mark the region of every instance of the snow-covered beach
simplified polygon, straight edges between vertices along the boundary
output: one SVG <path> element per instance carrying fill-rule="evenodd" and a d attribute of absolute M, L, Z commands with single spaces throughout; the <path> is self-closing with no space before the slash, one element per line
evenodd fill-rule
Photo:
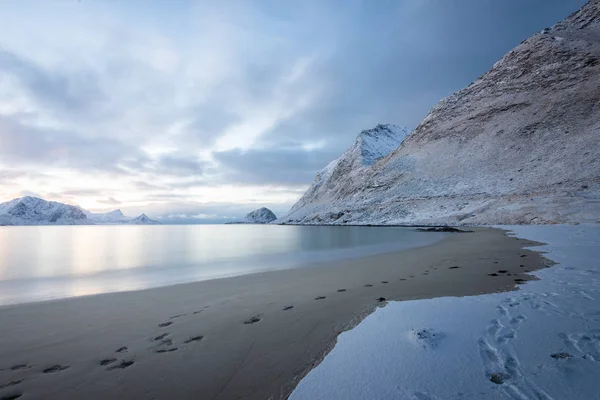
<path fill-rule="evenodd" d="M 391 303 L 372 314 L 354 329 L 339 336 L 337 345 L 318 367 L 300 383 L 291 399 L 413 399 L 417 400 L 450 399 L 595 399 L 600 391 L 600 286 L 600 225 L 563 226 L 506 226 L 516 237 L 548 243 L 533 249 L 559 264 L 533 273 L 540 280 L 527 282 L 519 291 L 470 297 L 452 297 Z"/>

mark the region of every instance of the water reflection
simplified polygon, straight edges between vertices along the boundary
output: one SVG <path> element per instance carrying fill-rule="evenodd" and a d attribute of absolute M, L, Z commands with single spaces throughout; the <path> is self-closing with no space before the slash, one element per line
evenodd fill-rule
<path fill-rule="evenodd" d="M 404 228 L 344 227 L 263 226 L 257 225 L 205 225 L 167 226 L 58 226 L 36 227 L 0 227 L 0 304 L 128 290 L 249 273 L 265 270 L 295 267 L 304 262 L 358 256 L 427 244 L 438 240 L 443 234 L 420 233 Z"/>

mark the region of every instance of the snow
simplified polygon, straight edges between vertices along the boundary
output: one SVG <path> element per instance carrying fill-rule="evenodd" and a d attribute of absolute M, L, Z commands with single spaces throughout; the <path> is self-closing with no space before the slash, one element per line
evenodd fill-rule
<path fill-rule="evenodd" d="M 378 160 L 388 155 L 400 146 L 410 132 L 407 128 L 389 124 L 378 124 L 373 129 L 364 130 L 358 134 L 352 146 L 338 158 L 332 161 L 324 168 L 318 172 L 313 182 L 304 195 L 297 202 L 286 216 L 282 217 L 280 222 L 286 222 L 300 209 L 302 215 L 306 206 L 310 207 L 315 202 L 329 204 L 330 200 L 336 196 L 335 187 L 343 180 L 351 180 L 359 176 Z"/>
<path fill-rule="evenodd" d="M 154 220 L 153 220 L 143 213 L 139 216 L 133 219 L 128 222 L 129 224 L 138 225 L 157 225 L 161 224 L 161 222 Z"/>
<path fill-rule="evenodd" d="M 409 134 L 411 132 L 406 128 L 390 124 L 378 124 L 375 128 L 363 131 L 358 136 L 354 147 L 359 151 L 361 164 L 367 166 L 374 164 L 380 158 L 389 154 L 397 148 Z"/>
<path fill-rule="evenodd" d="M 88 212 L 87 215 L 88 218 L 96 223 L 107 223 L 105 224 L 124 223 L 129 221 L 133 219 L 124 215 L 120 209 L 119 209 L 104 213 L 94 213 Z"/>
<path fill-rule="evenodd" d="M 302 380 L 290 399 L 413 399 L 417 400 L 450 399 L 597 399 L 600 388 L 600 266 L 600 225 L 552 225 L 548 226 L 508 226 L 518 237 L 548 243 L 533 250 L 547 252 L 546 257 L 560 264 L 534 273 L 540 280 L 527 282 L 514 292 L 459 298 L 442 298 L 391 303 L 373 313 L 354 329 L 340 335 L 337 344 L 321 363 Z"/>
<path fill-rule="evenodd" d="M 391 152 L 392 145 L 378 136 L 376 142 L 369 142 L 369 136 L 361 134 L 354 145 L 337 162 L 326 180 L 317 178 L 311 187 L 279 222 L 292 224 L 431 225 L 548 224 L 578 222 L 596 223 L 600 214 L 600 140 L 600 112 L 590 112 L 590 105 L 597 103 L 600 80 L 600 1 L 592 1 L 562 22 L 542 33 L 534 35 L 509 52 L 487 72 L 470 85 L 439 102 L 415 129 Z M 388 154 L 376 161 L 371 152 Z"/>
<path fill-rule="evenodd" d="M 0 225 L 38 225 L 61 224 L 85 224 L 89 222 L 84 212 L 78 207 L 57 202 L 49 201 L 34 197 L 28 196 L 19 198 L 0 204 Z"/>
<path fill-rule="evenodd" d="M 262 207 L 249 213 L 245 217 L 244 223 L 257 224 L 264 224 L 269 223 L 273 221 L 277 218 L 275 214 L 269 209 L 265 207 Z"/>
<path fill-rule="evenodd" d="M 0 203 L 0 225 L 76 225 L 99 224 L 160 224 L 160 222 L 150 219 L 147 215 L 143 214 L 135 218 L 124 216 L 120 209 L 105 213 L 92 213 L 78 206 L 70 205 L 52 201 L 47 201 L 43 199 L 35 197 L 27 196 L 28 197 L 18 198 L 4 203 Z"/>

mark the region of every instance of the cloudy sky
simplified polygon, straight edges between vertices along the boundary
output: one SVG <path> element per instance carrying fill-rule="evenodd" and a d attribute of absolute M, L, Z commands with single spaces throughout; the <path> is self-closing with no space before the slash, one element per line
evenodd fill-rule
<path fill-rule="evenodd" d="M 438 100 L 472 82 L 506 52 L 532 34 L 566 17 L 586 2 L 582 0 L 257 0 L 192 1 L 182 0 L 2 0 L 0 8 L 0 202 L 28 194 L 79 205 L 96 212 L 120 208 L 129 216 L 145 212 L 164 221 L 214 222 L 239 217 L 259 206 L 267 206 L 278 214 L 284 214 L 310 184 L 316 172 L 346 149 L 360 131 L 381 122 L 414 128 Z"/>

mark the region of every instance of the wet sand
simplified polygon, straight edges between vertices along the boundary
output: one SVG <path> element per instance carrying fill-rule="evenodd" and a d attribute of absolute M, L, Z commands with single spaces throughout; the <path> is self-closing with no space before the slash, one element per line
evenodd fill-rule
<path fill-rule="evenodd" d="M 475 228 L 473 233 L 455 233 L 433 245 L 359 259 L 322 263 L 315 266 L 179 285 L 134 292 L 110 294 L 12 306 L 0 308 L 0 400 L 13 399 L 19 394 L 24 399 L 168 399 L 285 399 L 301 378 L 316 365 L 333 345 L 338 334 L 356 324 L 370 312 L 389 301 L 449 296 L 472 295 L 516 289 L 515 284 L 532 278 L 525 273 L 550 264 L 537 253 L 522 249 L 535 243 L 506 236 L 501 229 Z"/>

